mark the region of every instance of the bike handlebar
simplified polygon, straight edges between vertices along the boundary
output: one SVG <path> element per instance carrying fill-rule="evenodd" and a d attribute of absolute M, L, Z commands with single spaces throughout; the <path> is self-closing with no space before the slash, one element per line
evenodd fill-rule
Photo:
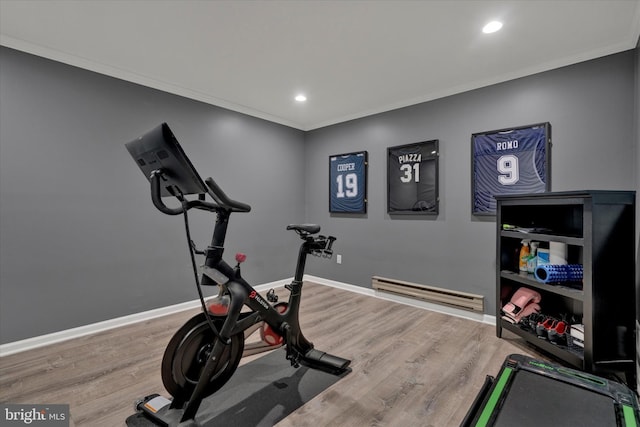
<path fill-rule="evenodd" d="M 175 194 L 169 189 L 172 194 L 182 202 L 182 206 L 175 208 L 169 208 L 162 200 L 160 183 L 163 174 L 162 170 L 154 170 L 151 174 L 151 195 L 154 206 L 163 213 L 170 215 L 178 215 L 183 213 L 185 209 L 188 210 L 192 208 L 216 212 L 221 210 L 225 210 L 231 212 L 249 212 L 252 208 L 247 204 L 230 199 L 215 182 L 212 178 L 208 178 L 205 181 L 210 191 L 207 193 L 215 200 L 216 204 L 200 199 L 187 201 L 179 194 Z"/>
<path fill-rule="evenodd" d="M 151 193 L 152 201 L 155 207 L 163 213 L 170 215 L 178 215 L 184 212 L 183 207 L 175 208 L 170 208 L 163 203 L 161 196 L 161 191 L 160 182 L 162 178 L 162 170 L 154 170 L 151 174 Z"/>
<path fill-rule="evenodd" d="M 220 206 L 229 209 L 233 212 L 251 212 L 251 206 L 247 204 L 234 200 L 229 198 L 211 177 L 209 177 L 204 181 L 211 191 L 210 193 L 209 193 Z"/>
<path fill-rule="evenodd" d="M 336 240 L 336 237 L 330 236 L 324 236 L 320 235 L 315 237 L 307 236 L 306 238 L 309 251 L 310 254 L 327 258 L 331 258 L 333 254 L 332 246 L 334 241 Z"/>

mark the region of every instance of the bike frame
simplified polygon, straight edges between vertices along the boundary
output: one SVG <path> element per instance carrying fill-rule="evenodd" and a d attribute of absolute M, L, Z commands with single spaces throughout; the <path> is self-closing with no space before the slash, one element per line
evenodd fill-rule
<path fill-rule="evenodd" d="M 219 333 L 220 337 L 224 340 L 235 334 L 246 330 L 258 322 L 264 321 L 277 331 L 281 331 L 288 344 L 303 354 L 314 346 L 300 332 L 298 315 L 303 283 L 303 277 L 307 255 L 323 248 L 327 245 L 320 245 L 311 237 L 305 239 L 300 248 L 296 268 L 294 279 L 291 284 L 286 286 L 290 293 L 287 309 L 283 314 L 279 312 L 257 291 L 246 281 L 241 277 L 239 264 L 233 268 L 223 260 L 224 244 L 228 222 L 229 212 L 223 211 L 218 213 L 211 245 L 206 249 L 205 266 L 220 273 L 230 279 L 227 283 L 219 284 L 204 272 L 201 279 L 201 285 L 221 285 L 229 295 L 231 300 L 224 325 Z M 244 304 L 253 311 L 247 313 L 240 313 Z"/>
<path fill-rule="evenodd" d="M 306 258 L 308 254 L 324 250 L 335 238 L 317 240 L 309 233 L 294 227 L 304 240 L 300 247 L 294 279 L 287 287 L 290 292 L 287 308 L 283 313 L 278 312 L 268 301 L 245 280 L 240 275 L 240 263 L 234 268 L 223 260 L 224 246 L 229 219 L 232 209 L 221 207 L 206 206 L 201 209 L 217 212 L 217 217 L 211 242 L 205 253 L 204 271 L 201 277 L 201 285 L 219 285 L 230 297 L 229 307 L 222 328 L 216 332 L 218 337 L 202 371 L 201 378 L 211 378 L 216 371 L 218 363 L 226 345 L 230 344 L 232 335 L 243 332 L 258 323 L 264 321 L 283 336 L 286 344 L 287 358 L 296 368 L 307 353 L 313 350 L 313 344 L 304 337 L 299 324 L 299 311 Z M 197 384 L 189 399 L 182 418 L 183 421 L 194 418 L 200 405 L 207 381 L 200 380 Z M 226 283 L 219 283 L 207 274 L 207 270 L 216 272 L 229 279 Z M 186 403 L 175 398 L 171 406 L 180 409 Z M 250 308 L 250 312 L 241 312 L 244 305 Z M 151 180 L 160 180 L 159 175 Z M 160 197 L 153 197 L 155 202 Z M 197 202 L 195 207 L 200 207 Z"/>

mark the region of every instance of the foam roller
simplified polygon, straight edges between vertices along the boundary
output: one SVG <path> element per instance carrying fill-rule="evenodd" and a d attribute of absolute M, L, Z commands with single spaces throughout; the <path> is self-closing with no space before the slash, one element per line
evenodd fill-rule
<path fill-rule="evenodd" d="M 535 276 L 537 280 L 544 283 L 567 282 L 571 282 L 582 281 L 583 277 L 583 265 L 579 264 L 557 265 L 550 264 L 546 265 L 542 265 L 537 267 L 535 271 Z"/>

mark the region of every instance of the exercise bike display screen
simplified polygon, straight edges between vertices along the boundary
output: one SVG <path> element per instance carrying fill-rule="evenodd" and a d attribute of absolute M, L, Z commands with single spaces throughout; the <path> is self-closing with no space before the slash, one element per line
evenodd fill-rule
<path fill-rule="evenodd" d="M 161 195 L 164 197 L 173 195 L 168 188 L 177 187 L 183 195 L 192 194 L 202 194 L 207 193 L 205 185 L 181 147 L 168 125 L 164 122 L 135 140 L 125 144 L 127 149 L 149 181 L 151 181 L 151 173 L 156 170 L 162 169 Z"/>

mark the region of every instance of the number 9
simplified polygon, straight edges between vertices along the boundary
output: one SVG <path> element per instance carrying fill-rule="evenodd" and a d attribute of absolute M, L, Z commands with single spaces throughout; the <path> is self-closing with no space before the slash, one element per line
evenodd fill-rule
<path fill-rule="evenodd" d="M 497 169 L 500 174 L 498 177 L 498 181 L 503 185 L 511 185 L 516 184 L 519 180 L 519 172 L 518 157 L 514 155 L 502 155 L 497 161 Z"/>

